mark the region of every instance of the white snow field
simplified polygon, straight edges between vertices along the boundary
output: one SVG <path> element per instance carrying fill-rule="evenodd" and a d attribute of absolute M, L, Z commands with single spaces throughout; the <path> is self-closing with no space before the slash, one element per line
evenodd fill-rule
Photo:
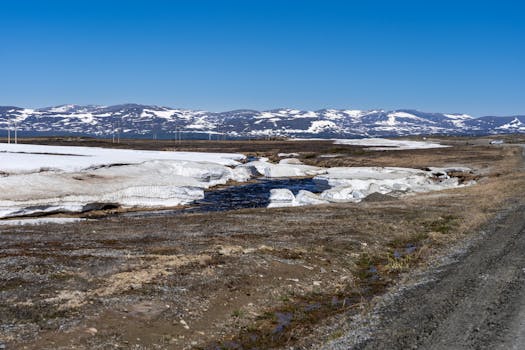
<path fill-rule="evenodd" d="M 231 168 L 239 163 L 245 157 L 240 154 L 216 153 L 147 151 L 104 149 L 100 148 L 27 145 L 15 144 L 0 144 L 0 176 L 0 203 L 0 218 L 60 212 L 80 212 L 110 205 L 126 207 L 167 207 L 185 204 L 204 197 L 204 189 L 232 180 L 245 181 L 251 176 L 248 168 Z"/>
<path fill-rule="evenodd" d="M 14 173 L 47 171 L 51 170 L 72 172 L 86 169 L 115 164 L 136 164 L 151 160 L 179 160 L 203 162 L 207 162 L 230 166 L 238 165 L 240 160 L 245 158 L 243 154 L 221 153 L 183 152 L 152 151 L 90 147 L 74 147 L 0 143 L 0 171 L 7 173 Z"/>
<path fill-rule="evenodd" d="M 438 148 L 451 147 L 446 145 L 442 145 L 438 143 L 426 141 L 399 140 L 395 140 L 379 138 L 366 138 L 364 139 L 335 139 L 333 144 L 350 145 L 363 146 L 370 150 L 380 151 L 387 150 L 400 150 L 423 149 Z"/>
<path fill-rule="evenodd" d="M 44 217 L 42 218 L 17 219 L 15 220 L 0 220 L 0 226 L 10 226 L 33 225 L 56 224 L 78 223 L 77 222 L 87 221 L 87 219 L 77 218 L 66 218 L 52 217 L 46 218 Z"/>
<path fill-rule="evenodd" d="M 249 171 L 258 173 L 266 177 L 271 178 L 300 177 L 304 177 L 313 176 L 326 173 L 326 169 L 324 168 L 301 164 L 301 162 L 294 158 L 292 158 L 281 160 L 279 164 L 270 163 L 265 158 L 260 158 L 259 160 L 246 163 L 237 167 L 238 168 L 244 168 L 249 169 Z"/>
<path fill-rule="evenodd" d="M 182 205 L 204 198 L 204 189 L 232 181 L 244 182 L 255 176 L 264 176 L 269 178 L 314 177 L 314 180 L 328 184 L 331 188 L 319 194 L 301 190 L 295 195 L 287 189 L 271 190 L 269 207 L 297 206 L 344 202 L 358 202 L 372 193 L 399 195 L 437 190 L 467 185 L 458 183 L 458 179 L 447 175 L 453 171 L 471 171 L 466 168 L 430 168 L 426 171 L 415 169 L 388 167 L 345 167 L 325 168 L 306 165 L 296 158 L 284 158 L 277 164 L 271 163 L 265 158 L 243 164 L 244 155 L 228 153 L 174 152 L 107 149 L 103 148 L 0 144 L 0 219 L 22 216 L 39 215 L 63 212 L 80 212 L 114 206 L 126 208 L 140 207 L 145 208 L 158 208 Z"/>
<path fill-rule="evenodd" d="M 302 190 L 296 196 L 290 191 L 286 189 L 275 189 L 271 191 L 269 207 L 280 207 L 299 206 L 330 203 L 359 202 L 372 193 L 388 194 L 397 196 L 415 193 L 467 186 L 474 182 L 460 184 L 457 178 L 451 177 L 447 174 L 454 171 L 471 171 L 467 168 L 431 168 L 427 171 L 408 168 L 386 167 L 336 167 L 326 169 L 326 173 L 316 176 L 314 180 L 328 184 L 331 188 L 318 194 Z"/>

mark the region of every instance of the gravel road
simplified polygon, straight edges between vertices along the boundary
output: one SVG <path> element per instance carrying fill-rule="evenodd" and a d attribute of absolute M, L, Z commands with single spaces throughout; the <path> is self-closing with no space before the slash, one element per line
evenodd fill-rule
<path fill-rule="evenodd" d="M 434 272 L 427 282 L 418 284 L 396 295 L 388 305 L 383 306 L 376 314 L 378 321 L 366 336 L 352 332 L 329 345 L 329 349 L 525 349 L 525 205 L 520 203 L 505 211 L 491 224 L 486 233 L 455 261 Z"/>

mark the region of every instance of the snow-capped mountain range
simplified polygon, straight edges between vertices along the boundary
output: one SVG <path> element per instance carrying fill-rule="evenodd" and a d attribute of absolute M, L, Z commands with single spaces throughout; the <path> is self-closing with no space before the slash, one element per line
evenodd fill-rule
<path fill-rule="evenodd" d="M 36 109 L 23 108 L 8 106 L 0 107 L 0 129 L 4 135 L 7 129 L 17 129 L 19 135 L 84 135 L 102 137 L 110 137 L 115 134 L 125 137 L 170 138 L 220 138 L 287 137 L 350 138 L 440 134 L 449 135 L 472 135 L 514 133 L 525 133 L 525 116 L 494 117 L 490 116 L 477 118 L 464 114 L 427 113 L 414 110 L 397 110 L 393 111 L 375 110 L 325 109 L 316 111 L 304 111 L 293 109 L 278 109 L 266 111 L 246 110 L 237 110 L 219 113 L 134 104 L 110 106 L 76 105 L 66 105 Z"/>

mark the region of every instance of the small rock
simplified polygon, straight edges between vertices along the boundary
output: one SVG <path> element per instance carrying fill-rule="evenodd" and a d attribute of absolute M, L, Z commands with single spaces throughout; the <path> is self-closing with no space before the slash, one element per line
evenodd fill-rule
<path fill-rule="evenodd" d="M 182 326 L 186 329 L 188 329 L 186 330 L 190 329 L 189 325 L 187 324 L 185 320 L 182 319 L 179 321 Z"/>
<path fill-rule="evenodd" d="M 321 285 L 321 281 L 313 281 L 313 285 L 316 286 L 320 286 Z"/>
<path fill-rule="evenodd" d="M 93 336 L 97 334 L 98 332 L 98 330 L 96 328 L 92 327 L 87 329 L 86 328 L 85 332 Z"/>

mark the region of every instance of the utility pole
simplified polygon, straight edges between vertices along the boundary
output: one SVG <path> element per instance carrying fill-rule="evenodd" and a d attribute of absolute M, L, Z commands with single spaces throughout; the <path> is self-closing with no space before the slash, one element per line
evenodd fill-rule
<path fill-rule="evenodd" d="M 7 119 L 7 123 L 8 137 L 8 144 L 12 143 L 11 142 L 11 134 L 10 119 L 8 115 Z"/>
<path fill-rule="evenodd" d="M 117 142 L 119 145 L 120 141 L 120 133 L 121 121 L 117 121 Z"/>

